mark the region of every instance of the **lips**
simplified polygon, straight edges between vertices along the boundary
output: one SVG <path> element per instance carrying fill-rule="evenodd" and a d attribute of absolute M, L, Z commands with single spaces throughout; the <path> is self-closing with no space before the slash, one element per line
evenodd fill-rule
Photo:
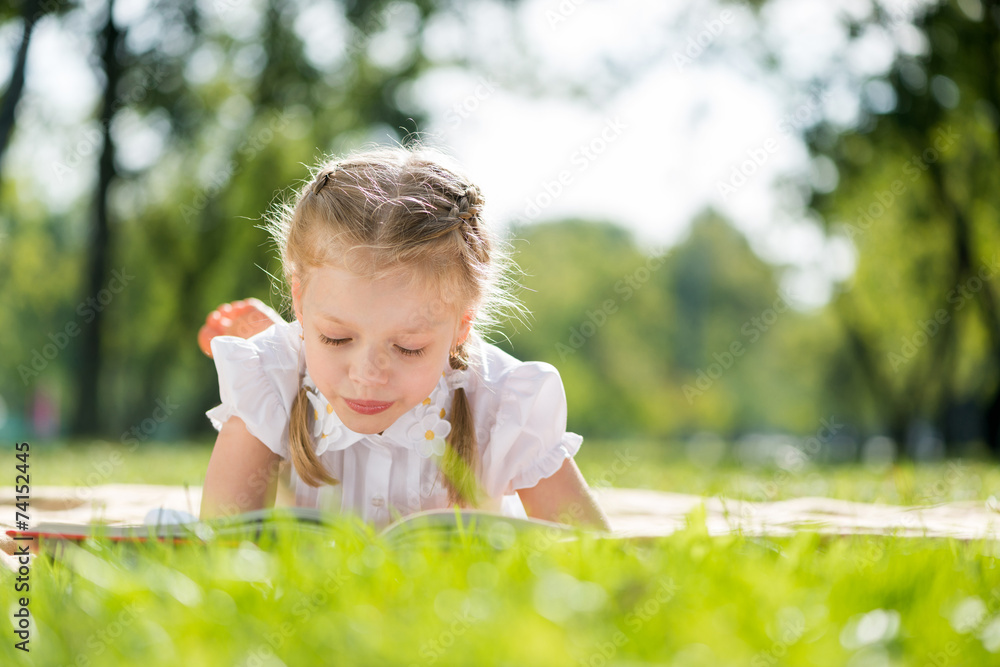
<path fill-rule="evenodd" d="M 345 398 L 344 401 L 349 408 L 360 414 L 367 415 L 372 415 L 380 413 L 388 409 L 394 402 L 369 401 L 348 399 Z"/>

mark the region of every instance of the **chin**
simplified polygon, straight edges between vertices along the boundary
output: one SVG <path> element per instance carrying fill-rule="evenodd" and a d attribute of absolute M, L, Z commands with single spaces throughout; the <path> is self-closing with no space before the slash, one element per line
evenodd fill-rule
<path fill-rule="evenodd" d="M 377 434 L 383 431 L 395 422 L 399 415 L 392 416 L 392 415 L 381 414 L 368 416 L 356 414 L 348 409 L 350 414 L 341 416 L 341 420 L 347 428 L 356 433 L 368 435 Z"/>
<path fill-rule="evenodd" d="M 356 425 L 347 424 L 348 428 L 356 433 L 364 435 L 372 435 L 381 434 L 390 424 L 374 426 L 362 424 L 354 424 Z"/>

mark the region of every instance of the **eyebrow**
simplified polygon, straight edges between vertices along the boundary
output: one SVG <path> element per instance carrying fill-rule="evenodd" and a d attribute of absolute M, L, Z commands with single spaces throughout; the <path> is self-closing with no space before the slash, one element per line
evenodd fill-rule
<path fill-rule="evenodd" d="M 321 313 L 317 315 L 320 318 L 345 327 L 351 329 L 358 329 L 355 325 L 345 322 L 334 316 L 329 314 Z M 437 324 L 428 322 L 428 328 L 420 328 L 412 327 L 397 332 L 403 334 L 419 334 L 428 333 L 431 328 Z"/>

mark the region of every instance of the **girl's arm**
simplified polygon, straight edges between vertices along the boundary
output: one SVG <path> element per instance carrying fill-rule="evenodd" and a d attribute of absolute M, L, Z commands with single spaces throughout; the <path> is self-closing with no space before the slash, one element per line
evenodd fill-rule
<path fill-rule="evenodd" d="M 203 488 L 200 520 L 229 516 L 274 505 L 277 487 L 277 474 L 281 458 L 248 431 L 243 421 L 237 417 L 230 417 L 220 431 L 210 459 Z"/>
<path fill-rule="evenodd" d="M 610 532 L 611 528 L 608 518 L 597 503 L 572 457 L 567 457 L 562 466 L 555 474 L 539 481 L 537 485 L 529 489 L 519 489 L 518 493 L 527 514 L 531 517 L 556 522 L 591 527 Z"/>

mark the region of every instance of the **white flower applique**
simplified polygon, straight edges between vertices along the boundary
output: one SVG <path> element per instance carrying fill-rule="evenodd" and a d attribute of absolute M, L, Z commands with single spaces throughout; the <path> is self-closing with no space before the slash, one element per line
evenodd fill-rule
<path fill-rule="evenodd" d="M 327 439 L 338 439 L 341 435 L 341 426 L 338 419 L 333 418 L 333 406 L 319 394 L 307 389 L 306 394 L 314 410 L 313 436 L 318 440 L 317 454 L 323 453 L 330 441 L 322 442 Z"/>
<path fill-rule="evenodd" d="M 418 455 L 424 458 L 443 455 L 445 451 L 445 439 L 451 431 L 451 424 L 446 418 L 446 410 L 443 404 L 448 392 L 436 391 L 432 397 L 426 398 L 418 408 L 417 415 L 419 420 L 408 430 L 408 436 L 415 442 Z"/>

